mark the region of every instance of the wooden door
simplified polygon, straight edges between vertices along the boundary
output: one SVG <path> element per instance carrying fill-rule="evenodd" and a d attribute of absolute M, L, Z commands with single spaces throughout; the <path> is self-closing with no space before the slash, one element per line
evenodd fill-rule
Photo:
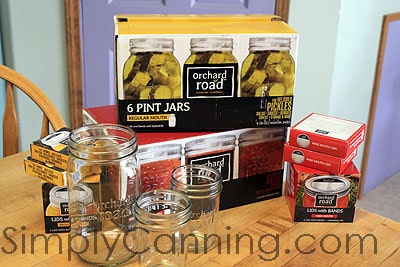
<path fill-rule="evenodd" d="M 118 14 L 277 14 L 287 21 L 287 15 L 289 0 L 221 0 L 217 1 L 211 0 L 112 0 L 104 1 L 92 0 L 65 0 L 68 57 L 69 85 L 71 127 L 76 127 L 82 125 L 82 108 L 115 104 L 114 79 L 114 61 L 113 50 L 114 32 L 113 15 Z"/>

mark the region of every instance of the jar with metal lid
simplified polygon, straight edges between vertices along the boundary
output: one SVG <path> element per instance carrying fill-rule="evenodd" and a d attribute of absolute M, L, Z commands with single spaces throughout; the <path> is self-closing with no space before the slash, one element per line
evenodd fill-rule
<path fill-rule="evenodd" d="M 130 55 L 124 64 L 123 71 L 123 85 L 124 99 L 162 99 L 181 98 L 181 71 L 179 63 L 173 53 L 174 49 L 174 41 L 170 38 L 135 38 L 130 40 Z"/>
<path fill-rule="evenodd" d="M 242 63 L 240 83 L 240 97 L 246 97 L 285 96 L 293 95 L 295 74 L 295 63 L 293 58 L 290 53 L 291 46 L 291 39 L 283 37 L 257 37 L 249 39 L 249 53 Z"/>
<path fill-rule="evenodd" d="M 283 169 L 283 152 L 286 132 L 285 128 L 259 128 L 255 129 L 249 129 L 241 133 L 238 138 L 239 156 L 239 166 L 238 168 L 239 178 L 247 177 L 279 170 Z"/>
<path fill-rule="evenodd" d="M 309 179 L 305 181 L 304 187 L 303 206 L 306 207 L 326 207 L 343 208 L 347 208 L 349 203 L 349 194 L 351 187 L 350 181 L 343 177 L 335 176 L 317 176 Z"/>
<path fill-rule="evenodd" d="M 225 181 L 233 179 L 234 171 L 234 159 L 235 155 L 236 139 L 237 139 L 235 135 L 218 135 L 218 136 L 199 138 L 193 140 L 186 143 L 184 147 L 185 153 L 185 164 L 190 164 L 205 165 L 214 168 L 220 172 L 222 176 L 223 181 Z"/>
<path fill-rule="evenodd" d="M 190 39 L 191 53 L 184 64 L 183 71 L 183 94 L 184 98 L 213 97 L 233 97 L 237 95 L 238 85 L 238 64 L 237 60 L 233 54 L 233 38 L 224 38 L 210 37 L 208 38 L 194 38 Z"/>
<path fill-rule="evenodd" d="M 172 169 L 177 166 L 181 166 L 182 150 L 182 145 L 177 143 L 170 144 L 160 144 L 145 146 L 140 147 L 138 151 L 138 157 L 140 164 L 140 171 L 142 184 L 141 187 L 142 188 L 141 192 L 146 192 L 151 190 L 162 189 L 169 189 L 170 185 L 170 177 Z"/>
<path fill-rule="evenodd" d="M 48 197 L 50 202 L 45 211 L 46 216 L 68 216 L 68 192 L 67 187 L 56 186 L 52 188 L 51 189 Z"/>
<path fill-rule="evenodd" d="M 140 194 L 140 181 L 138 161 L 136 157 L 137 141 L 135 132 L 128 127 L 110 124 L 97 124 L 84 126 L 72 131 L 69 137 L 69 157 L 67 173 L 69 204 L 69 210 L 71 226 L 71 248 L 79 258 L 88 263 L 105 266 L 110 266 L 125 262 L 133 258 L 137 247 L 137 241 L 134 230 L 136 226 L 132 209 L 133 205 Z M 93 202 L 91 211 L 87 209 L 88 194 L 85 188 L 89 188 L 92 193 Z"/>

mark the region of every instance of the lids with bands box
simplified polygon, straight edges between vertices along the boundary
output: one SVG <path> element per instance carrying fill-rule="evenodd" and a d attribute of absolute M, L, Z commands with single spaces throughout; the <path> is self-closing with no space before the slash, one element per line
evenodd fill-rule
<path fill-rule="evenodd" d="M 365 139 L 366 131 L 366 124 L 352 121 L 315 113 L 312 113 L 291 128 L 289 136 L 289 145 L 334 156 L 336 157 L 345 158 L 352 154 Z"/>

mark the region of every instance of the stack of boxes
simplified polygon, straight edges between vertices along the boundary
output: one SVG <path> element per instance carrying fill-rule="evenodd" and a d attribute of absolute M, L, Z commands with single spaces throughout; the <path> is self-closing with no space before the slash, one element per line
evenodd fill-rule
<path fill-rule="evenodd" d="M 285 192 L 290 211 L 294 221 L 317 221 L 352 222 L 353 220 L 359 182 L 361 175 L 353 160 L 357 154 L 358 147 L 365 139 L 366 128 L 365 124 L 324 115 L 312 113 L 295 125 L 290 130 L 289 137 L 284 149 L 284 159 L 287 163 L 286 182 Z"/>
<path fill-rule="evenodd" d="M 154 135 L 169 134 L 168 141 L 141 143 L 138 152 L 144 190 L 154 189 L 160 186 L 157 180 L 167 184 L 169 178 L 159 179 L 162 169 L 172 169 L 167 164 L 178 162 L 185 164 L 197 163 L 217 167 L 224 176 L 220 210 L 282 196 L 283 178 L 283 150 L 286 138 L 286 130 L 291 124 L 295 74 L 295 63 L 297 56 L 298 33 L 276 16 L 258 15 L 116 15 L 114 19 L 115 25 L 115 42 L 114 47 L 117 117 L 119 124 L 131 127 L 138 133 L 147 133 L 147 137 L 137 136 L 140 143 Z M 198 133 L 190 138 L 182 137 L 182 133 Z"/>
<path fill-rule="evenodd" d="M 45 233 L 58 233 L 69 232 L 70 228 L 70 223 L 68 209 L 68 203 L 67 178 L 66 173 L 68 158 L 68 143 L 70 130 L 65 128 L 58 131 L 38 140 L 32 142 L 30 146 L 31 155 L 24 159 L 25 173 L 40 179 L 42 183 L 42 193 L 45 229 Z"/>

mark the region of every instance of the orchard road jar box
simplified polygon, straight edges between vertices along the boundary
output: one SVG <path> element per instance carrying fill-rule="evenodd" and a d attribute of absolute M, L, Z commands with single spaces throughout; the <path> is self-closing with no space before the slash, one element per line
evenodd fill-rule
<path fill-rule="evenodd" d="M 138 133 L 137 136 L 139 145 L 137 155 L 140 165 L 140 171 L 142 182 L 142 192 L 158 189 L 168 189 L 170 185 L 170 179 L 173 168 L 185 164 L 199 164 L 212 167 L 220 171 L 223 177 L 223 188 L 220 201 L 220 209 L 225 209 L 282 196 L 283 186 L 283 150 L 286 137 L 286 127 L 279 127 L 275 128 L 246 128 L 228 131 L 216 132 L 156 133 Z"/>
<path fill-rule="evenodd" d="M 216 132 L 159 132 L 155 133 L 141 132 L 137 133 L 138 146 L 137 155 L 139 163 L 142 183 L 141 188 L 142 192 L 158 189 L 169 189 L 171 173 L 174 167 L 186 164 L 200 164 L 210 166 L 220 171 L 223 177 L 223 187 L 220 200 L 220 209 L 226 209 L 282 196 L 283 188 L 283 154 L 287 131 L 287 127 L 274 127 L 272 128 L 247 128 Z M 44 213 L 50 202 L 50 190 L 54 187 L 61 188 L 65 187 L 65 170 L 48 164 L 48 160 L 66 155 L 54 149 L 59 146 L 60 140 L 63 145 L 68 144 L 63 138 L 58 139 L 54 136 L 60 136 L 55 132 L 43 138 L 43 140 L 52 140 L 51 144 L 46 142 L 49 147 L 45 147 L 40 140 L 34 141 L 42 149 L 46 148 L 46 157 L 41 157 L 41 161 L 29 157 L 25 158 L 25 170 L 27 174 L 42 180 L 43 188 Z M 52 221 L 58 220 L 65 222 L 66 217 L 51 218 L 47 215 L 47 221 L 51 224 L 46 229 L 54 229 L 48 231 L 57 231 L 57 226 L 51 225 Z M 96 169 L 88 168 L 86 172 L 94 180 L 98 180 L 100 175 Z M 53 206 L 63 205 L 59 210 L 63 210 L 64 202 L 53 197 Z M 62 196 L 62 189 L 52 196 Z M 61 223 L 62 228 L 67 224 Z M 65 214 L 53 216 L 65 216 Z"/>
<path fill-rule="evenodd" d="M 114 19 L 115 23 L 115 45 L 114 43 L 116 96 L 118 123 L 129 126 L 137 132 L 222 131 L 246 128 L 285 127 L 290 126 L 292 115 L 298 36 L 297 32 L 276 16 L 264 15 L 116 15 Z"/>
<path fill-rule="evenodd" d="M 351 163 L 344 171 L 337 175 L 327 172 L 288 162 L 287 166 L 285 190 L 285 194 L 292 218 L 296 222 L 353 222 L 356 202 L 358 192 L 359 182 L 361 175 L 355 164 Z"/>

